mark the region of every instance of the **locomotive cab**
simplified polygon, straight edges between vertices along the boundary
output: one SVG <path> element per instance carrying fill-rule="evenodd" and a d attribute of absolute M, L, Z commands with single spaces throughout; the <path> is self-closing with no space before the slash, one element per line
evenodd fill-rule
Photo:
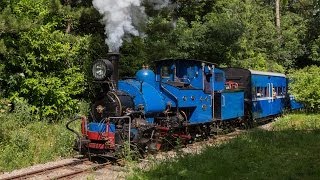
<path fill-rule="evenodd" d="M 222 69 L 216 68 L 215 64 L 209 62 L 196 60 L 176 59 L 165 59 L 156 62 L 156 80 L 159 85 L 159 90 L 162 91 L 166 102 L 171 104 L 174 107 L 181 109 L 186 112 L 187 119 L 190 124 L 206 123 L 214 121 L 229 120 L 243 116 L 244 109 L 243 104 L 243 91 L 237 87 L 227 90 L 225 85 L 226 83 L 225 74 Z M 232 114 L 228 110 L 233 109 Z M 230 102 L 229 99 L 235 99 Z"/>

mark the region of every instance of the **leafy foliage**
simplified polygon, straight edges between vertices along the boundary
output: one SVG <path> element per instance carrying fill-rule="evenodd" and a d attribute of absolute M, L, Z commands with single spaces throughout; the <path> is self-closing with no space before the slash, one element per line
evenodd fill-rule
<path fill-rule="evenodd" d="M 194 19 L 189 16 L 181 15 L 175 24 L 171 19 L 171 14 L 154 17 L 150 19 L 147 34 L 149 35 L 146 39 L 148 56 L 155 59 L 159 58 L 168 57 L 201 58 L 200 59 L 230 66 L 237 66 L 254 69 L 282 72 L 292 67 L 295 63 L 296 58 L 302 56 L 305 51 L 302 41 L 306 33 L 306 21 L 301 15 L 286 11 L 282 16 L 282 33 L 280 38 L 274 24 L 273 6 L 267 6 L 259 1 L 216 1 L 208 11 L 202 11 Z M 179 1 L 182 5 L 188 7 L 188 2 Z M 155 51 L 156 47 L 159 50 Z"/>
<path fill-rule="evenodd" d="M 11 113 L 2 111 L 3 107 L 2 105 L 7 106 L 8 101 L 4 99 L 0 101 L 0 172 L 9 171 L 19 168 L 21 168 L 40 163 L 42 163 L 58 159 L 64 157 L 71 156 L 73 153 L 72 147 L 75 139 L 74 134 L 70 132 L 64 127 L 69 118 L 65 118 L 59 120 L 61 121 L 53 123 L 49 121 L 51 119 L 41 119 L 41 121 L 36 118 L 37 114 L 33 114 L 33 107 L 29 105 L 27 101 L 21 98 L 16 99 L 15 108 Z M 88 108 L 88 103 L 80 102 L 78 106 L 81 113 L 86 113 Z M 72 128 L 77 130 L 80 125 L 80 120 L 70 125 Z"/>
<path fill-rule="evenodd" d="M 6 170 L 48 160 L 61 155 L 69 155 L 72 136 L 66 133 L 63 124 L 53 124 L 38 121 L 59 119 L 63 116 L 79 111 L 79 100 L 94 96 L 90 65 L 96 59 L 106 57 L 108 48 L 105 44 L 104 26 L 98 21 L 102 18 L 92 6 L 92 1 L 70 0 L 5 0 L 0 2 L 0 166 L 0 170 Z M 297 70 L 308 65 L 320 65 L 320 5 L 318 0 L 287 0 L 281 1 L 281 33 L 275 29 L 274 0 L 247 0 L 243 1 L 233 0 L 226 1 L 222 0 L 209 1 L 205 0 L 192 1 L 188 0 L 171 0 L 172 4 L 166 8 L 156 9 L 152 6 L 152 1 L 144 0 L 146 11 L 149 17 L 145 27 L 136 27 L 140 30 L 144 30 L 143 36 L 126 39 L 121 50 L 120 76 L 133 76 L 138 69 L 144 64 L 152 65 L 154 60 L 165 58 L 193 58 L 206 60 L 225 66 L 235 66 L 260 70 L 283 72 L 291 72 L 292 83 L 290 89 L 299 101 L 303 102 L 309 110 L 318 111 L 320 106 L 319 81 L 319 67 L 312 66 Z M 140 22 L 134 25 L 145 25 Z M 38 149 L 41 143 L 42 150 Z M 58 133 L 56 137 L 51 136 Z M 297 69 L 291 71 L 293 67 Z M 182 174 L 187 172 L 182 170 Z"/>
<path fill-rule="evenodd" d="M 43 121 L 37 121 L 24 125 L 23 125 L 12 116 L 16 114 L 11 114 L 8 120 L 8 114 L 7 117 L 0 116 L 0 123 L 1 121 L 0 130 L 1 130 L 0 137 L 0 172 L 2 172 L 29 166 L 34 164 L 43 163 L 52 160 L 56 159 L 57 157 L 68 156 L 72 155 L 72 147 L 74 140 L 74 136 L 70 133 L 65 130 L 65 122 L 64 120 L 58 123 L 54 124 Z"/>
<path fill-rule="evenodd" d="M 320 36 L 312 42 L 311 49 L 311 54 L 310 56 L 314 61 L 318 61 L 319 63 L 320 59 Z"/>
<path fill-rule="evenodd" d="M 142 39 L 140 38 L 135 37 L 134 39 L 133 37 L 130 43 L 124 43 L 123 47 L 122 48 L 120 64 L 121 68 L 118 70 L 121 72 L 119 72 L 122 77 L 132 77 L 144 64 L 148 64 L 147 56 L 145 50 L 145 45 Z"/>
<path fill-rule="evenodd" d="M 88 51 L 90 42 L 90 36 L 77 36 L 69 33 L 71 26 L 67 23 L 73 22 L 72 26 L 75 27 L 77 24 L 76 18 L 80 18 L 81 10 L 74 7 L 72 11 L 70 5 L 64 5 L 57 1 L 50 1 L 40 0 L 34 1 L 22 0 L 15 3 L 8 3 L 2 11 L 0 16 L 4 17 L 4 24 L 8 24 L 9 26 L 0 27 L 2 29 L 0 51 L 0 56 L 2 56 L 1 81 L 1 86 L 5 88 L 4 93 L 14 101 L 20 97 L 24 97 L 33 107 L 35 113 L 39 113 L 40 117 L 45 116 L 56 118 L 63 114 L 75 111 L 77 102 L 74 98 L 80 95 L 84 92 L 85 72 L 85 63 L 89 58 L 86 52 Z"/>
<path fill-rule="evenodd" d="M 319 64 L 320 45 L 319 16 L 319 2 L 311 0 L 299 1 L 281 1 L 281 34 L 275 29 L 274 1 L 265 0 L 229 1 L 218 0 L 214 1 L 204 1 L 172 0 L 170 6 L 160 9 L 154 8 L 151 0 L 142 2 L 146 7 L 146 12 L 149 17 L 144 28 L 144 23 L 136 23 L 138 29 L 144 31 L 144 36 L 127 38 L 121 49 L 120 76 L 133 76 L 138 69 L 144 64 L 152 65 L 154 60 L 165 58 L 194 58 L 214 62 L 223 66 L 235 66 L 267 71 L 286 72 L 293 67 L 303 67 L 307 64 Z M 12 100 L 23 98 L 32 106 L 33 112 L 41 117 L 46 116 L 57 119 L 61 115 L 77 111 L 76 104 L 78 99 L 92 97 L 94 93 L 92 89 L 90 66 L 95 59 L 107 57 L 108 48 L 105 44 L 104 26 L 98 21 L 102 18 L 92 6 L 91 1 L 70 0 L 66 1 L 54 0 L 50 1 L 42 0 L 16 0 L 12 1 L 0 1 L 0 77 L 1 95 Z"/>
<path fill-rule="evenodd" d="M 298 101 L 303 103 L 305 106 L 305 108 L 311 111 L 319 111 L 320 109 L 320 94 L 319 90 L 320 86 L 320 67 L 314 66 L 310 66 L 299 70 L 292 71 L 289 75 L 291 82 L 289 85 L 289 89 L 290 91 L 295 97 Z"/>

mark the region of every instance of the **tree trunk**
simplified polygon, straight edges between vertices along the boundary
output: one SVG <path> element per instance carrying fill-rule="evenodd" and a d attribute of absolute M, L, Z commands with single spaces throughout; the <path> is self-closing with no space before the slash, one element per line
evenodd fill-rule
<path fill-rule="evenodd" d="M 65 33 L 69 34 L 67 33 L 70 33 L 72 26 L 71 28 L 72 24 L 72 19 L 69 17 L 67 20 L 67 26 L 65 32 Z M 66 6 L 70 5 L 71 1 L 70 3 L 70 0 L 65 0 L 65 4 Z"/>
<path fill-rule="evenodd" d="M 71 30 L 71 26 L 72 22 L 71 19 L 68 19 L 67 22 L 67 27 L 65 31 L 66 34 L 69 34 Z"/>
<path fill-rule="evenodd" d="M 281 31 L 280 20 L 280 0 L 274 0 L 276 1 L 275 4 L 275 8 L 276 22 L 276 27 L 280 38 L 281 35 Z"/>

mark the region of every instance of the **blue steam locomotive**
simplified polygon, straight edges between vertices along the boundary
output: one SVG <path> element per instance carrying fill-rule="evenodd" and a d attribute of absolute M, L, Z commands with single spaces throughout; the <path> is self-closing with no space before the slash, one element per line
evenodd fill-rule
<path fill-rule="evenodd" d="M 104 154 L 102 155 L 117 157 L 126 143 L 142 152 L 152 152 L 168 148 L 178 139 L 183 143 L 189 143 L 199 138 L 205 138 L 229 127 L 237 127 L 271 119 L 279 115 L 286 109 L 298 109 L 303 107 L 288 95 L 288 81 L 285 75 L 279 73 L 255 71 L 241 68 L 217 68 L 215 64 L 208 62 L 191 59 L 163 59 L 155 62 L 155 72 L 145 67 L 137 72 L 135 77 L 118 81 L 118 70 L 119 54 L 109 54 L 109 59 L 101 59 L 94 62 L 92 70 L 95 82 L 100 85 L 100 91 L 93 103 L 88 117 L 82 117 L 81 130 L 75 148 L 83 153 Z"/>

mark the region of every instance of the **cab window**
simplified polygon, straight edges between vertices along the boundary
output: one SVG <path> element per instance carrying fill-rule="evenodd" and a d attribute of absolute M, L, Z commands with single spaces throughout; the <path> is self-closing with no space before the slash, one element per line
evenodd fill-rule
<path fill-rule="evenodd" d="M 162 66 L 161 71 L 161 77 L 168 78 L 170 75 L 169 71 L 169 67 L 167 66 Z"/>
<path fill-rule="evenodd" d="M 214 73 L 215 77 L 215 81 L 218 82 L 224 81 L 223 80 L 223 73 Z"/>

